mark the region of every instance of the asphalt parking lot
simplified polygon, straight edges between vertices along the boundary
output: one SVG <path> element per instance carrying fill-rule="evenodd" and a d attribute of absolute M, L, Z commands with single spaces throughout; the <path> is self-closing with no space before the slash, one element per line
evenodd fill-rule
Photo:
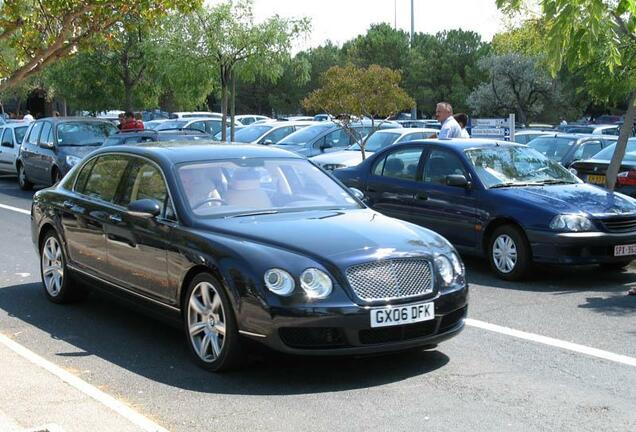
<path fill-rule="evenodd" d="M 32 193 L 20 192 L 13 177 L 1 177 L 0 190 L 0 333 L 135 409 L 171 431 L 236 430 L 395 430 L 636 431 L 636 298 L 624 294 L 636 281 L 636 265 L 621 273 L 602 272 L 598 267 L 560 268 L 536 268 L 531 279 L 522 283 L 503 282 L 492 276 L 483 260 L 465 259 L 471 288 L 468 326 L 462 334 L 432 350 L 363 358 L 299 358 L 258 351 L 245 370 L 217 375 L 200 370 L 191 361 L 179 330 L 103 294 L 94 294 L 82 303 L 63 307 L 49 303 L 42 294 L 37 257 L 31 243 L 28 215 L 15 209 L 29 210 Z M 0 379 L 0 393 L 5 393 L 9 383 Z M 16 394 L 14 398 L 28 400 L 29 394 Z"/>

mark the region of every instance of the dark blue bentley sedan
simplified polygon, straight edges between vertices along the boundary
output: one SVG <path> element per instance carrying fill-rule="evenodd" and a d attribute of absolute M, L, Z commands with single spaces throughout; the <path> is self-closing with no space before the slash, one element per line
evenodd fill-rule
<path fill-rule="evenodd" d="M 583 182 L 559 164 L 526 146 L 490 140 L 423 140 L 393 146 L 374 154 L 358 166 L 334 171 L 334 175 L 347 185 L 362 190 L 368 205 L 384 214 L 415 223 L 440 233 L 462 251 L 487 257 L 495 273 L 503 279 L 516 280 L 524 276 L 533 262 L 564 264 L 600 264 L 605 267 L 619 269 L 629 264 L 636 255 L 636 200 L 619 193 L 613 193 Z"/>
<path fill-rule="evenodd" d="M 134 298 L 145 305 L 152 305 L 182 321 L 184 336 L 197 364 L 216 372 L 240 363 L 243 338 L 249 338 L 281 351 L 312 355 L 373 353 L 432 346 L 461 332 L 467 309 L 467 288 L 463 265 L 451 244 L 440 235 L 418 226 L 381 215 L 360 202 L 355 195 L 309 161 L 293 153 L 263 146 L 159 144 L 105 147 L 86 157 L 56 186 L 36 192 L 32 208 L 32 238 L 39 255 L 45 296 L 54 303 L 68 302 L 81 295 L 85 283 Z"/>

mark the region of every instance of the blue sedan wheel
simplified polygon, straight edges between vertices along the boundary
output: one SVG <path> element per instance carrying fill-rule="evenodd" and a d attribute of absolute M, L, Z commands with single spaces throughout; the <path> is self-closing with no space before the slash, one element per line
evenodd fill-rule
<path fill-rule="evenodd" d="M 518 280 L 524 277 L 530 265 L 530 250 L 524 234 L 519 228 L 511 225 L 504 225 L 495 230 L 489 240 L 489 260 L 492 268 L 499 277 L 506 280 Z"/>

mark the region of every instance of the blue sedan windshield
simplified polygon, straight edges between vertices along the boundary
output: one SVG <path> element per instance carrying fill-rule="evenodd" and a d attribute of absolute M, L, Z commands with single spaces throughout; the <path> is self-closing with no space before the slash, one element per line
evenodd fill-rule
<path fill-rule="evenodd" d="M 549 159 L 531 148 L 518 146 L 495 146 L 466 150 L 467 158 L 474 167 L 477 174 L 486 187 L 504 187 L 566 183 L 580 183 L 580 180 L 559 164 Z"/>

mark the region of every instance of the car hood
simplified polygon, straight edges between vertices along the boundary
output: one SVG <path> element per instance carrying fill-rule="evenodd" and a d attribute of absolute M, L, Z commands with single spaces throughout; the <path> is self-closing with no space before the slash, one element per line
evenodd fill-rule
<path fill-rule="evenodd" d="M 516 187 L 496 190 L 495 194 L 511 197 L 527 203 L 532 203 L 545 209 L 552 209 L 559 213 L 578 213 L 583 212 L 593 216 L 628 214 L 636 215 L 636 200 L 622 194 L 612 192 L 587 184 L 574 184 L 572 185 L 548 185 L 540 187 Z"/>
<path fill-rule="evenodd" d="M 311 148 L 306 146 L 300 145 L 271 145 L 268 147 L 278 148 L 284 150 L 290 151 L 303 156 L 308 156 L 311 152 Z"/>
<path fill-rule="evenodd" d="M 318 155 L 310 159 L 320 165 L 329 164 L 340 164 L 348 166 L 356 166 L 362 162 L 362 155 L 361 151 L 355 151 L 350 150 L 346 151 L 340 151 Z M 367 157 L 374 152 L 365 151 Z"/>
<path fill-rule="evenodd" d="M 383 258 L 388 257 L 423 255 L 430 255 L 436 252 L 445 252 L 450 248 L 449 244 L 444 238 L 433 232 L 415 225 L 385 216 L 369 209 L 357 210 L 317 210 L 210 220 L 200 222 L 207 228 L 220 233 L 258 242 L 311 256 L 330 259 L 349 257 Z"/>
<path fill-rule="evenodd" d="M 103 145 L 99 145 L 83 146 L 59 146 L 58 154 L 65 156 L 70 155 L 78 157 L 83 158 L 90 153 L 97 149 Z"/>

